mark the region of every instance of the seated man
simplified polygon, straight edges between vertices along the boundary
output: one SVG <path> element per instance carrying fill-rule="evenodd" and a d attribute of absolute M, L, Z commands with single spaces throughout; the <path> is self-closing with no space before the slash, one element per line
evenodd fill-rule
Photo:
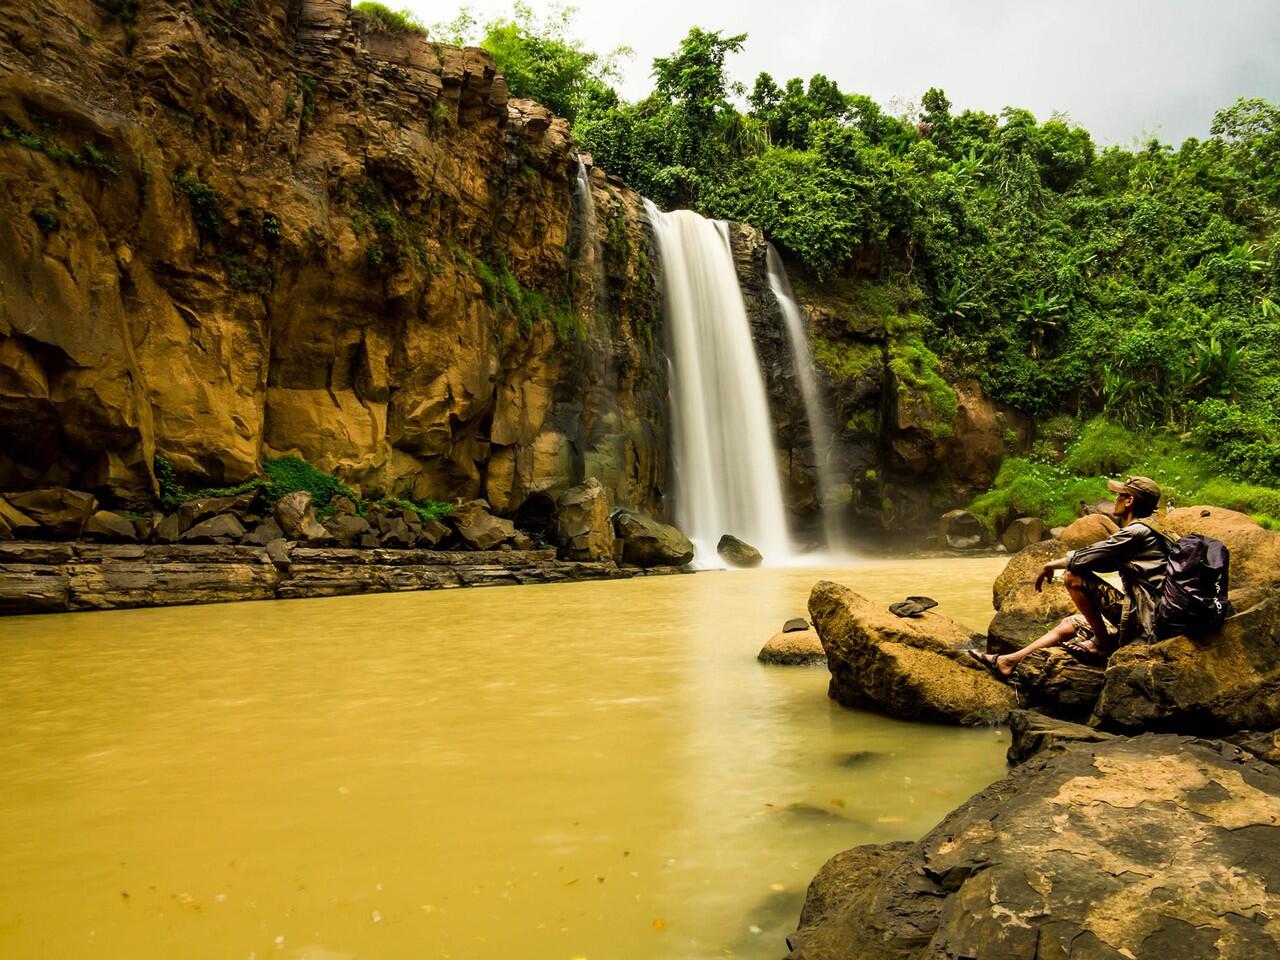
<path fill-rule="evenodd" d="M 1036 651 L 1060 644 L 1078 660 L 1089 665 L 1104 666 L 1110 653 L 1122 644 L 1155 642 L 1158 638 L 1155 612 L 1164 581 L 1167 557 L 1171 540 L 1150 518 L 1161 497 L 1160 487 L 1150 478 L 1135 475 L 1122 482 L 1108 480 L 1108 488 L 1115 493 L 1114 515 L 1120 529 L 1107 539 L 1069 553 L 1064 557 L 1044 565 L 1035 581 L 1036 591 L 1059 570 L 1064 570 L 1063 584 L 1080 613 L 1066 618 L 1036 640 L 1014 653 L 997 656 L 970 649 L 969 654 L 998 679 L 1007 681 L 1023 658 Z M 1123 595 L 1097 575 L 1104 572 L 1118 572 L 1124 588 Z"/>

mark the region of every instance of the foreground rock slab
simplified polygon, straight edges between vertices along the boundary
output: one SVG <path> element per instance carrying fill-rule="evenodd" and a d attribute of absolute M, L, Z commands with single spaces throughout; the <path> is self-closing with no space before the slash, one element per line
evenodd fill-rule
<path fill-rule="evenodd" d="M 969 725 L 1000 722 L 1016 704 L 1012 690 L 989 675 L 964 654 L 965 647 L 980 647 L 984 639 L 944 616 L 928 611 L 916 617 L 901 618 L 843 586 L 829 581 L 820 581 L 811 592 L 809 610 L 825 651 L 831 675 L 829 695 L 844 706 L 878 710 L 897 718 Z"/>
<path fill-rule="evenodd" d="M 1095 958 L 1110 960 L 1249 960 L 1280 955 L 1280 770 L 1227 743 L 1152 734 L 1097 743 L 1074 743 L 1035 755 L 1009 776 L 972 798 L 899 857 L 900 845 L 862 847 L 838 856 L 816 878 L 801 926 L 791 939 L 791 960 L 881 960 Z"/>

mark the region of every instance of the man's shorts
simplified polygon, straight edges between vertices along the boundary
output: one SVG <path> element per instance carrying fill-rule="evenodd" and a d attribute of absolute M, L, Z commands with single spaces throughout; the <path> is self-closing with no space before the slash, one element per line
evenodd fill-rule
<path fill-rule="evenodd" d="M 1081 574 L 1084 589 L 1105 621 L 1112 643 L 1114 643 L 1123 614 L 1124 594 L 1094 573 Z M 1076 614 L 1070 618 L 1076 630 L 1076 638 L 1079 643 L 1094 639 L 1094 633 L 1083 614 Z"/>

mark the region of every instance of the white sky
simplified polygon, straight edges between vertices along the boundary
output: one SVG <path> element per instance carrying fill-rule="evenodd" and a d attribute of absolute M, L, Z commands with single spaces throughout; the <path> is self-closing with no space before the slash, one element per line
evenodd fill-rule
<path fill-rule="evenodd" d="M 1041 119 L 1062 111 L 1087 128 L 1100 143 L 1129 145 L 1152 134 L 1177 146 L 1186 136 L 1206 136 L 1214 111 L 1245 95 L 1280 100 L 1280 0 L 838 0 L 792 0 L 788 3 L 735 0 L 651 0 L 647 4 L 580 0 L 573 31 L 588 48 L 603 52 L 626 43 L 636 56 L 623 64 L 622 96 L 635 100 L 649 92 L 652 58 L 671 53 L 691 26 L 749 35 L 744 52 L 728 61 L 729 74 L 749 87 L 759 71 L 769 71 L 780 84 L 790 77 L 826 73 L 846 92 L 868 94 L 886 107 L 895 99 L 916 101 L 929 86 L 942 86 L 957 110 L 967 107 L 997 112 L 1006 105 L 1027 107 Z M 427 24 L 452 20 L 461 5 L 434 0 L 389 0 L 390 7 L 406 6 Z M 511 12 L 510 0 L 474 0 L 467 5 L 483 20 Z M 546 0 L 530 0 L 536 12 L 548 9 Z"/>

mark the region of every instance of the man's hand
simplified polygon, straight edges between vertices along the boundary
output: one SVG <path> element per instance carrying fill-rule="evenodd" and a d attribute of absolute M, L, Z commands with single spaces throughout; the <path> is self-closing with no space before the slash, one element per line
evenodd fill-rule
<path fill-rule="evenodd" d="M 1043 584 L 1047 581 L 1052 582 L 1056 568 L 1052 563 L 1048 563 L 1043 566 L 1034 583 L 1034 587 L 1037 592 L 1041 592 Z"/>

